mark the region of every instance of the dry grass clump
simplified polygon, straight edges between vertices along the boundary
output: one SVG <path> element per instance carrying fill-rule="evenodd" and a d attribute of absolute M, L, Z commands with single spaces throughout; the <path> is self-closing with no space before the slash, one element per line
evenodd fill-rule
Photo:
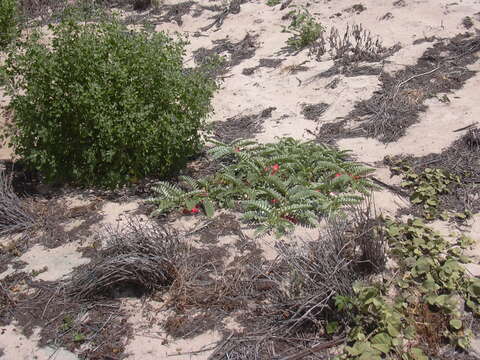
<path fill-rule="evenodd" d="M 294 330 L 310 328 L 323 329 L 327 320 L 335 317 L 334 299 L 336 295 L 349 295 L 353 293 L 353 284 L 358 281 L 364 279 L 370 275 L 382 271 L 386 262 L 385 243 L 379 220 L 372 216 L 372 208 L 369 200 L 363 205 L 356 206 L 348 217 L 335 217 L 328 221 L 325 233 L 320 239 L 293 247 L 285 244 L 280 244 L 278 248 L 281 260 L 289 270 L 289 279 L 283 295 L 282 306 L 286 319 L 283 324 L 290 330 Z M 285 273 L 279 273 L 277 278 L 280 282 L 285 277 Z"/>
<path fill-rule="evenodd" d="M 398 50 L 398 46 L 396 46 L 389 48 L 384 47 L 380 38 L 376 38 L 366 29 L 360 24 L 359 25 L 347 26 L 344 34 L 340 35 L 339 30 L 333 27 L 329 36 L 330 52 L 333 59 L 343 65 L 347 65 L 360 62 L 377 62 L 389 56 Z"/>
<path fill-rule="evenodd" d="M 401 48 L 398 44 L 390 48 L 384 47 L 380 37 L 374 37 L 370 31 L 366 29 L 360 24 L 351 26 L 349 24 L 342 35 L 337 28 L 332 27 L 327 39 L 323 38 L 323 33 L 312 49 L 318 60 L 327 52 L 327 41 L 329 45 L 328 52 L 335 63 L 334 68 L 328 72 L 343 73 L 352 73 L 352 68 L 356 68 L 360 62 L 377 62 L 382 60 L 391 55 Z"/>
<path fill-rule="evenodd" d="M 177 275 L 177 264 L 180 258 L 185 252 L 186 246 L 176 233 L 164 227 L 134 219 L 129 221 L 125 227 L 114 230 L 108 227 L 102 239 L 105 244 L 105 248 L 101 250 L 97 260 L 76 271 L 66 284 L 67 293 L 75 298 L 85 300 L 106 296 L 112 296 L 126 288 L 132 288 L 142 293 L 161 289 L 172 284 Z"/>
<path fill-rule="evenodd" d="M 27 230 L 33 227 L 36 223 L 36 216 L 27 204 L 27 203 L 18 197 L 13 190 L 12 183 L 12 177 L 5 174 L 5 170 L 0 170 L 0 236 Z"/>

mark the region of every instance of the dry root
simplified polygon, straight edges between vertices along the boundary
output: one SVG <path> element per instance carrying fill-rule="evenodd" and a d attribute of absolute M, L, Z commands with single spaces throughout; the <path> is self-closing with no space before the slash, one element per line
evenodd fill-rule
<path fill-rule="evenodd" d="M 115 230 L 108 228 L 103 238 L 105 246 L 97 260 L 74 273 L 66 284 L 68 294 L 78 299 L 89 299 L 104 296 L 110 296 L 123 287 L 135 287 L 143 293 L 161 289 L 172 284 L 176 277 L 177 271 L 177 262 L 186 246 L 179 238 L 177 234 L 163 227 L 147 223 L 142 223 L 137 219 L 130 221 L 124 228 Z"/>

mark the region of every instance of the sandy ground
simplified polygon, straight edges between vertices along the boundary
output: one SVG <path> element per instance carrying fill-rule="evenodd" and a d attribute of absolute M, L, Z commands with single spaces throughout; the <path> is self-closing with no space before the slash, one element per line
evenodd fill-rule
<path fill-rule="evenodd" d="M 320 124 L 337 121 L 348 114 L 357 102 L 367 99 L 379 88 L 378 75 L 347 77 L 338 74 L 339 82 L 335 89 L 324 88 L 333 78 L 319 78 L 314 76 L 332 67 L 333 62 L 327 58 L 319 63 L 309 57 L 306 50 L 295 55 L 281 53 L 290 34 L 282 32 L 282 27 L 289 23 L 281 18 L 288 10 L 280 11 L 279 6 L 270 7 L 259 1 L 251 1 L 241 5 L 240 14 L 229 15 L 219 29 L 213 28 L 194 36 L 199 29 L 211 23 L 211 12 L 205 11 L 199 18 L 188 14 L 182 17 L 182 26 L 174 22 L 157 25 L 156 29 L 187 34 L 190 40 L 186 62 L 193 64 L 192 52 L 202 47 L 211 48 L 215 40 L 228 39 L 234 43 L 242 40 L 247 33 L 255 37 L 257 47 L 254 56 L 229 69 L 214 100 L 214 112 L 210 121 L 223 121 L 234 116 L 255 114 L 269 107 L 275 107 L 271 117 L 265 120 L 262 132 L 253 135 L 260 141 L 269 142 L 280 136 L 289 136 L 300 139 L 311 139 Z M 473 14 L 480 12 L 480 0 L 466 0 L 455 2 L 448 0 L 418 0 L 365 2 L 366 10 L 359 13 L 343 11 L 353 4 L 348 0 L 311 1 L 308 9 L 328 31 L 333 25 L 342 31 L 349 24 L 360 24 L 382 39 L 385 46 L 401 45 L 401 50 L 385 60 L 383 66 L 386 71 L 393 73 L 415 63 L 431 43 L 414 44 L 415 40 L 432 36 L 449 38 L 466 31 L 462 23 L 463 17 L 470 16 L 476 29 L 480 30 L 480 17 Z M 409 154 L 419 156 L 441 151 L 463 134 L 452 131 L 477 121 L 480 113 L 480 74 L 476 73 L 461 89 L 449 95 L 451 101 L 448 105 L 435 98 L 426 101 L 428 109 L 399 141 L 385 145 L 373 138 L 351 138 L 338 141 L 339 148 L 351 149 L 356 159 L 371 165 L 389 155 Z M 221 334 L 214 330 L 186 340 L 169 339 L 160 325 L 149 326 L 140 309 L 142 305 L 138 300 L 126 299 L 124 305 L 134 329 L 134 334 L 126 349 L 127 359 L 139 360 L 164 359 L 176 354 L 175 359 L 207 359 L 212 350 L 193 354 L 189 353 L 208 348 L 221 339 Z M 27 265 L 22 271 L 37 271 L 46 266 L 46 270 L 38 275 L 38 279 L 49 281 L 57 280 L 69 274 L 73 268 L 89 262 L 78 250 L 80 243 L 72 242 L 51 250 L 36 244 L 18 259 Z M 76 359 L 75 354 L 61 349 L 53 354 L 51 349 L 37 347 L 38 333 L 26 339 L 14 324 L 0 330 L 0 349 L 4 359 Z M 134 213 L 140 201 L 123 202 L 103 202 L 100 213 L 104 217 L 92 228 L 99 231 L 104 225 L 117 226 Z M 410 206 L 406 200 L 384 189 L 375 193 L 375 205 L 378 212 L 394 216 L 398 209 Z M 330 106 L 317 121 L 307 120 L 302 113 L 304 104 L 326 103 Z M 242 74 L 243 69 L 256 66 L 263 58 L 285 58 L 278 68 L 259 67 L 251 76 Z M 263 238 L 258 244 L 267 259 L 275 258 L 274 238 Z M 480 243 L 480 216 L 476 214 L 472 219 L 467 232 Z M 173 225 L 180 231 L 187 232 L 197 227 L 197 220 L 189 217 Z M 398 184 L 399 178 L 391 178 L 387 168 L 377 167 L 375 176 L 388 184 Z M 291 238 L 315 238 L 319 232 L 299 230 Z M 448 223 L 436 222 L 435 227 L 448 233 L 451 229 Z M 4 146 L 0 151 L 0 159 L 9 159 L 12 153 Z M 480 275 L 480 265 L 472 264 L 469 269 L 475 277 Z M 297 65 L 304 65 L 306 70 L 293 74 L 288 70 Z M 227 236 L 220 239 L 223 245 L 232 244 L 236 239 Z M 0 89 L 0 106 L 8 103 L 8 99 Z M 81 222 L 73 221 L 67 225 L 67 231 L 79 226 Z M 15 271 L 11 266 L 0 275 L 0 279 Z M 475 71 L 480 71 L 480 61 L 469 67 Z M 471 254 L 480 259 L 480 245 Z M 229 247 L 230 259 L 235 256 L 235 247 Z M 208 6 L 215 2 L 203 0 L 198 2 Z M 5 122 L 5 114 L 1 114 L 0 124 Z M 0 239 L 5 245 L 11 239 Z M 246 230 L 247 237 L 254 235 Z M 293 0 L 298 5 L 306 3 Z M 388 13 L 388 19 L 381 19 Z"/>

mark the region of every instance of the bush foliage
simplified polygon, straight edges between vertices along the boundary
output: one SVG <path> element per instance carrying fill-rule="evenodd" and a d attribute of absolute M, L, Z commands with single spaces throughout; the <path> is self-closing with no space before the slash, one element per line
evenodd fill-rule
<path fill-rule="evenodd" d="M 14 124 L 9 133 L 16 154 L 42 173 L 48 182 L 67 181 L 82 185 L 97 185 L 111 187 L 146 176 L 167 176 L 182 167 L 203 145 L 199 133 L 211 108 L 210 101 L 216 88 L 215 81 L 206 77 L 201 69 L 187 69 L 183 67 L 185 40 L 175 40 L 162 33 L 152 33 L 144 30 L 130 31 L 116 21 L 81 25 L 69 18 L 56 26 L 50 26 L 54 38 L 48 46 L 41 42 L 38 34 L 21 43 L 18 51 L 10 55 L 7 61 L 7 74 L 11 83 L 12 107 L 14 115 Z"/>
<path fill-rule="evenodd" d="M 10 43 L 16 36 L 18 32 L 18 7 L 17 0 L 1 0 L 0 3 L 0 49 L 4 47 Z"/>

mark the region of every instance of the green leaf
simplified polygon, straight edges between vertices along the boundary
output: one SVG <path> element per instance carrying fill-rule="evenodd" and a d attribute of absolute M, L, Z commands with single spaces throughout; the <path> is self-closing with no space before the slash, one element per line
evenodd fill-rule
<path fill-rule="evenodd" d="M 456 330 L 457 330 L 461 329 L 462 325 L 462 321 L 458 319 L 453 319 L 449 321 L 450 326 Z"/>
<path fill-rule="evenodd" d="M 327 334 L 331 335 L 335 333 L 337 331 L 338 327 L 338 322 L 336 321 L 331 321 L 333 322 L 328 322 L 326 328 Z"/>
<path fill-rule="evenodd" d="M 371 341 L 372 345 L 372 347 L 380 351 L 385 354 L 386 354 L 390 351 L 391 347 L 391 336 L 385 333 L 379 333 L 373 337 Z"/>
<path fill-rule="evenodd" d="M 400 335 L 400 333 L 397 327 L 390 323 L 388 323 L 387 326 L 387 330 L 390 336 L 394 338 Z"/>
<path fill-rule="evenodd" d="M 206 216 L 210 218 L 213 218 L 215 210 L 215 209 L 214 205 L 212 201 L 208 199 L 204 199 L 206 200 L 203 200 L 203 205 Z"/>
<path fill-rule="evenodd" d="M 413 360 L 429 360 L 428 358 L 420 348 L 411 348 L 409 352 Z"/>

